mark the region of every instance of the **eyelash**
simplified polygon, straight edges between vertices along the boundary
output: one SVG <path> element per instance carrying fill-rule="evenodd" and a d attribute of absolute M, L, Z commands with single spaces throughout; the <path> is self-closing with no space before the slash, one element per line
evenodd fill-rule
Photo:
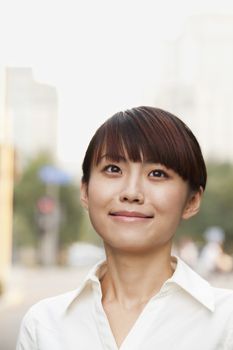
<path fill-rule="evenodd" d="M 163 170 L 159 169 L 156 169 L 152 171 L 149 173 L 149 177 L 151 173 L 155 173 L 160 174 L 159 178 L 168 178 L 169 177 L 167 173 Z M 159 177 L 157 176 L 152 176 L 155 177 Z"/>
<path fill-rule="evenodd" d="M 108 165 L 103 168 L 103 172 L 106 172 L 111 174 L 115 174 L 122 173 L 121 169 L 117 165 L 111 164 Z M 155 169 L 150 172 L 148 176 L 150 177 L 167 178 L 169 177 L 167 173 L 163 170 L 159 169 Z M 115 168 L 115 170 L 117 169 L 117 171 L 110 171 L 109 172 L 109 168 Z M 159 176 L 153 176 L 149 175 L 153 173 L 157 173 L 157 175 L 159 174 Z"/>
<path fill-rule="evenodd" d="M 121 169 L 117 166 L 113 164 L 108 164 L 110 165 L 105 166 L 103 169 L 104 172 L 111 173 L 118 173 L 116 172 L 109 171 L 108 172 L 109 168 L 114 168 L 120 170 L 121 173 Z"/>

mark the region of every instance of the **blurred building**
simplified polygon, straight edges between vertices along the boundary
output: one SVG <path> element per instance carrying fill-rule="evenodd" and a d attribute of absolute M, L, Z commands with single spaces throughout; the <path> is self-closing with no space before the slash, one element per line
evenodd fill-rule
<path fill-rule="evenodd" d="M 13 183 L 15 166 L 15 154 L 17 159 L 17 163 L 22 167 L 28 159 L 40 151 L 46 151 L 55 156 L 57 145 L 57 117 L 58 101 L 56 89 L 54 87 L 40 83 L 34 80 L 31 68 L 9 67 L 0 67 L 0 171 L 0 270 L 0 293 L 4 288 L 11 262 L 12 248 Z"/>
<path fill-rule="evenodd" d="M 183 32 L 177 40 L 171 42 L 167 42 L 164 48 L 163 63 L 162 67 L 160 92 L 155 104 L 173 112 L 179 116 L 187 123 L 197 136 L 205 155 L 210 158 L 233 161 L 233 141 L 232 137 L 233 129 L 233 101 L 232 97 L 233 85 L 233 15 L 202 15 L 190 17 L 185 26 Z"/>
<path fill-rule="evenodd" d="M 17 154 L 21 161 L 24 160 L 42 150 L 48 151 L 52 154 L 56 154 L 57 142 L 57 117 L 58 101 L 56 89 L 52 86 L 42 84 L 34 80 L 33 73 L 31 68 L 9 67 L 6 70 L 6 107 L 12 127 L 12 138 Z"/>

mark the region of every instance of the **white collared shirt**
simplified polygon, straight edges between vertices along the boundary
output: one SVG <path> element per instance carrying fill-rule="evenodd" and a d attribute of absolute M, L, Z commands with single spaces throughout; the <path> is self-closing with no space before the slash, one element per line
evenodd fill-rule
<path fill-rule="evenodd" d="M 213 287 L 196 273 L 178 257 L 172 257 L 173 264 L 177 264 L 173 276 L 164 283 L 159 292 L 150 299 L 120 347 L 119 350 L 151 350 L 155 349 L 166 350 L 233 350 L 233 291 L 225 289 Z M 45 299 L 32 306 L 26 314 L 22 322 L 16 350 L 118 350 L 117 346 L 101 302 L 102 294 L 99 279 L 104 272 L 105 264 L 101 262 L 93 267 L 79 288 L 73 291 L 54 297 Z"/>

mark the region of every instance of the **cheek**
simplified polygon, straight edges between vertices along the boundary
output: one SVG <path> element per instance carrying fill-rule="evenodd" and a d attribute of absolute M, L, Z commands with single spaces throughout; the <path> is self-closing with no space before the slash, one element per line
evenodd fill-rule
<path fill-rule="evenodd" d="M 101 180 L 93 178 L 91 182 L 90 180 L 89 187 L 88 195 L 89 199 L 89 204 L 97 205 L 98 206 L 103 205 L 107 203 L 116 197 L 120 190 L 119 185 L 119 183 L 108 181 L 108 179 L 101 179 Z"/>
<path fill-rule="evenodd" d="M 107 203 L 108 199 L 108 198 L 112 198 L 110 191 L 105 187 L 98 184 L 94 185 L 94 183 L 92 188 L 90 188 L 88 199 L 89 203 L 89 208 L 96 208 L 97 211 L 98 209 L 98 208 L 102 207 Z"/>
<path fill-rule="evenodd" d="M 168 210 L 171 214 L 174 213 L 181 213 L 183 210 L 185 206 L 187 195 L 186 190 L 182 188 L 178 188 L 174 187 L 168 187 L 160 190 L 153 193 L 153 191 L 151 192 L 153 197 L 152 199 L 154 203 L 156 203 L 157 210 L 163 212 L 167 212 Z"/>
<path fill-rule="evenodd" d="M 111 190 L 111 186 L 108 186 L 101 181 L 101 182 L 96 181 L 92 181 L 89 186 L 88 197 L 88 208 L 90 219 L 93 224 L 96 220 L 98 222 L 100 218 L 104 215 L 105 215 L 106 211 L 107 210 L 111 209 L 110 204 L 114 197 L 114 193 Z"/>

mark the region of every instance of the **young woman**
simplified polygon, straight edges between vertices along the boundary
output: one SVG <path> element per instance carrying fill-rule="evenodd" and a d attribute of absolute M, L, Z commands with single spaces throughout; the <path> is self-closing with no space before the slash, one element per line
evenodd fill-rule
<path fill-rule="evenodd" d="M 192 350 L 201 349 L 210 350 L 233 349 L 233 291 L 213 287 L 190 268 L 180 258 L 171 255 L 172 241 L 180 221 L 189 219 L 199 211 L 201 200 L 206 184 L 206 169 L 200 147 L 194 135 L 182 121 L 172 114 L 157 108 L 147 107 L 139 107 L 117 113 L 109 119 L 97 130 L 88 147 L 83 164 L 83 174 L 81 188 L 81 202 L 88 212 L 93 226 L 103 240 L 106 254 L 106 261 L 99 262 L 89 273 L 79 288 L 66 294 L 40 301 L 29 310 L 23 320 L 17 346 L 18 350 L 34 349 L 41 350 L 98 350 L 105 349 L 118 350 L 150 350 L 154 349 L 169 350 Z"/>

